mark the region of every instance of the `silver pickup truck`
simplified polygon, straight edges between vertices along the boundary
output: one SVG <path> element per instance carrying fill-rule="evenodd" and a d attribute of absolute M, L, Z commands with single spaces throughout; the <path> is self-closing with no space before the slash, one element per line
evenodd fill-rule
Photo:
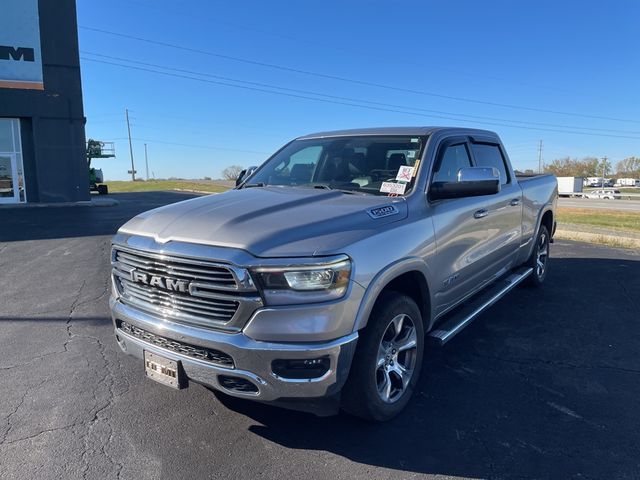
<path fill-rule="evenodd" d="M 110 303 L 117 341 L 123 352 L 140 358 L 148 377 L 175 388 L 184 388 L 190 380 L 230 395 L 323 414 L 337 413 L 337 408 L 376 422 L 391 419 L 406 406 L 419 379 L 426 341 L 443 345 L 483 311 L 521 282 L 534 286 L 542 284 L 547 273 L 550 243 L 555 229 L 556 179 L 550 175 L 517 178 L 498 135 L 489 131 L 455 128 L 410 127 L 335 131 L 304 136 L 291 141 L 226 193 L 187 200 L 140 214 L 125 224 L 114 237 L 111 256 L 113 291 Z"/>

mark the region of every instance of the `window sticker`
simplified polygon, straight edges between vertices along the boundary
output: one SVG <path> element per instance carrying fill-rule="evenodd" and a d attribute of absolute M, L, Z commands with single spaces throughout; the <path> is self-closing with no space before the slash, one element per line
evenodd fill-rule
<path fill-rule="evenodd" d="M 414 165 L 413 174 L 414 177 L 417 174 L 418 168 L 420 164 L 420 159 L 417 159 Z"/>
<path fill-rule="evenodd" d="M 411 138 L 411 143 L 417 143 L 421 140 L 418 138 Z"/>
<path fill-rule="evenodd" d="M 406 165 L 400 166 L 400 167 L 396 177 L 396 180 L 401 181 L 410 182 L 413 176 L 414 168 L 415 167 L 410 166 L 404 166 Z"/>
<path fill-rule="evenodd" d="M 408 150 L 406 156 L 408 158 L 414 158 L 416 154 L 416 151 L 414 150 Z"/>
<path fill-rule="evenodd" d="M 404 195 L 406 188 L 406 183 L 383 182 L 380 189 L 380 192 L 398 195 Z"/>

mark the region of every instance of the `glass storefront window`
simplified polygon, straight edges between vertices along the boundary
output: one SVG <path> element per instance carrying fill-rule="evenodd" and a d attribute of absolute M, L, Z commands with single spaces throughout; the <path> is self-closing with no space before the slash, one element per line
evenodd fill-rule
<path fill-rule="evenodd" d="M 13 119 L 0 119 L 0 152 L 14 152 L 13 135 Z"/>
<path fill-rule="evenodd" d="M 17 203 L 26 201 L 26 194 L 24 178 L 20 132 L 20 123 L 19 119 L 7 118 L 0 118 L 0 203 Z"/>

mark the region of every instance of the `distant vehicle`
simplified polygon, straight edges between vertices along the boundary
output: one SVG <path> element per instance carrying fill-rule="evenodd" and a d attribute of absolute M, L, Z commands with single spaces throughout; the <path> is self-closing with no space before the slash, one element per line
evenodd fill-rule
<path fill-rule="evenodd" d="M 572 196 L 581 195 L 583 188 L 583 177 L 557 177 L 558 187 L 558 196 Z"/>
<path fill-rule="evenodd" d="M 584 185 L 590 187 L 609 187 L 613 186 L 614 180 L 601 177 L 586 177 L 584 181 Z"/>
<path fill-rule="evenodd" d="M 628 178 L 621 178 L 616 181 L 616 182 L 614 186 L 629 187 L 640 187 L 640 179 Z"/>
<path fill-rule="evenodd" d="M 584 196 L 585 198 L 596 199 L 620 199 L 622 198 L 620 190 L 615 189 L 599 189 L 601 190 L 596 190 L 585 193 Z"/>
<path fill-rule="evenodd" d="M 113 142 L 106 142 L 90 139 L 87 142 L 86 153 L 89 172 L 89 183 L 90 191 L 97 191 L 99 195 L 104 195 L 108 194 L 108 186 L 104 182 L 104 178 L 102 170 L 91 167 L 92 159 L 112 158 L 115 157 Z"/>

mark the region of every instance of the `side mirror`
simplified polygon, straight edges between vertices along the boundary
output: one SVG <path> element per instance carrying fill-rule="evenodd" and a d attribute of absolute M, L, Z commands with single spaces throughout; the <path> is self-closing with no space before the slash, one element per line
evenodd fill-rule
<path fill-rule="evenodd" d="M 456 182 L 434 182 L 431 187 L 430 192 L 431 199 L 443 199 L 490 195 L 500 192 L 500 173 L 495 167 L 468 167 L 459 169 Z"/>
<path fill-rule="evenodd" d="M 241 171 L 237 178 L 235 182 L 236 187 L 243 183 L 256 171 L 258 167 L 256 166 L 251 166 Z"/>
<path fill-rule="evenodd" d="M 246 175 L 247 170 L 245 169 L 243 169 L 238 176 L 235 181 L 235 185 L 236 187 L 240 185 L 241 184 L 243 179 Z"/>

